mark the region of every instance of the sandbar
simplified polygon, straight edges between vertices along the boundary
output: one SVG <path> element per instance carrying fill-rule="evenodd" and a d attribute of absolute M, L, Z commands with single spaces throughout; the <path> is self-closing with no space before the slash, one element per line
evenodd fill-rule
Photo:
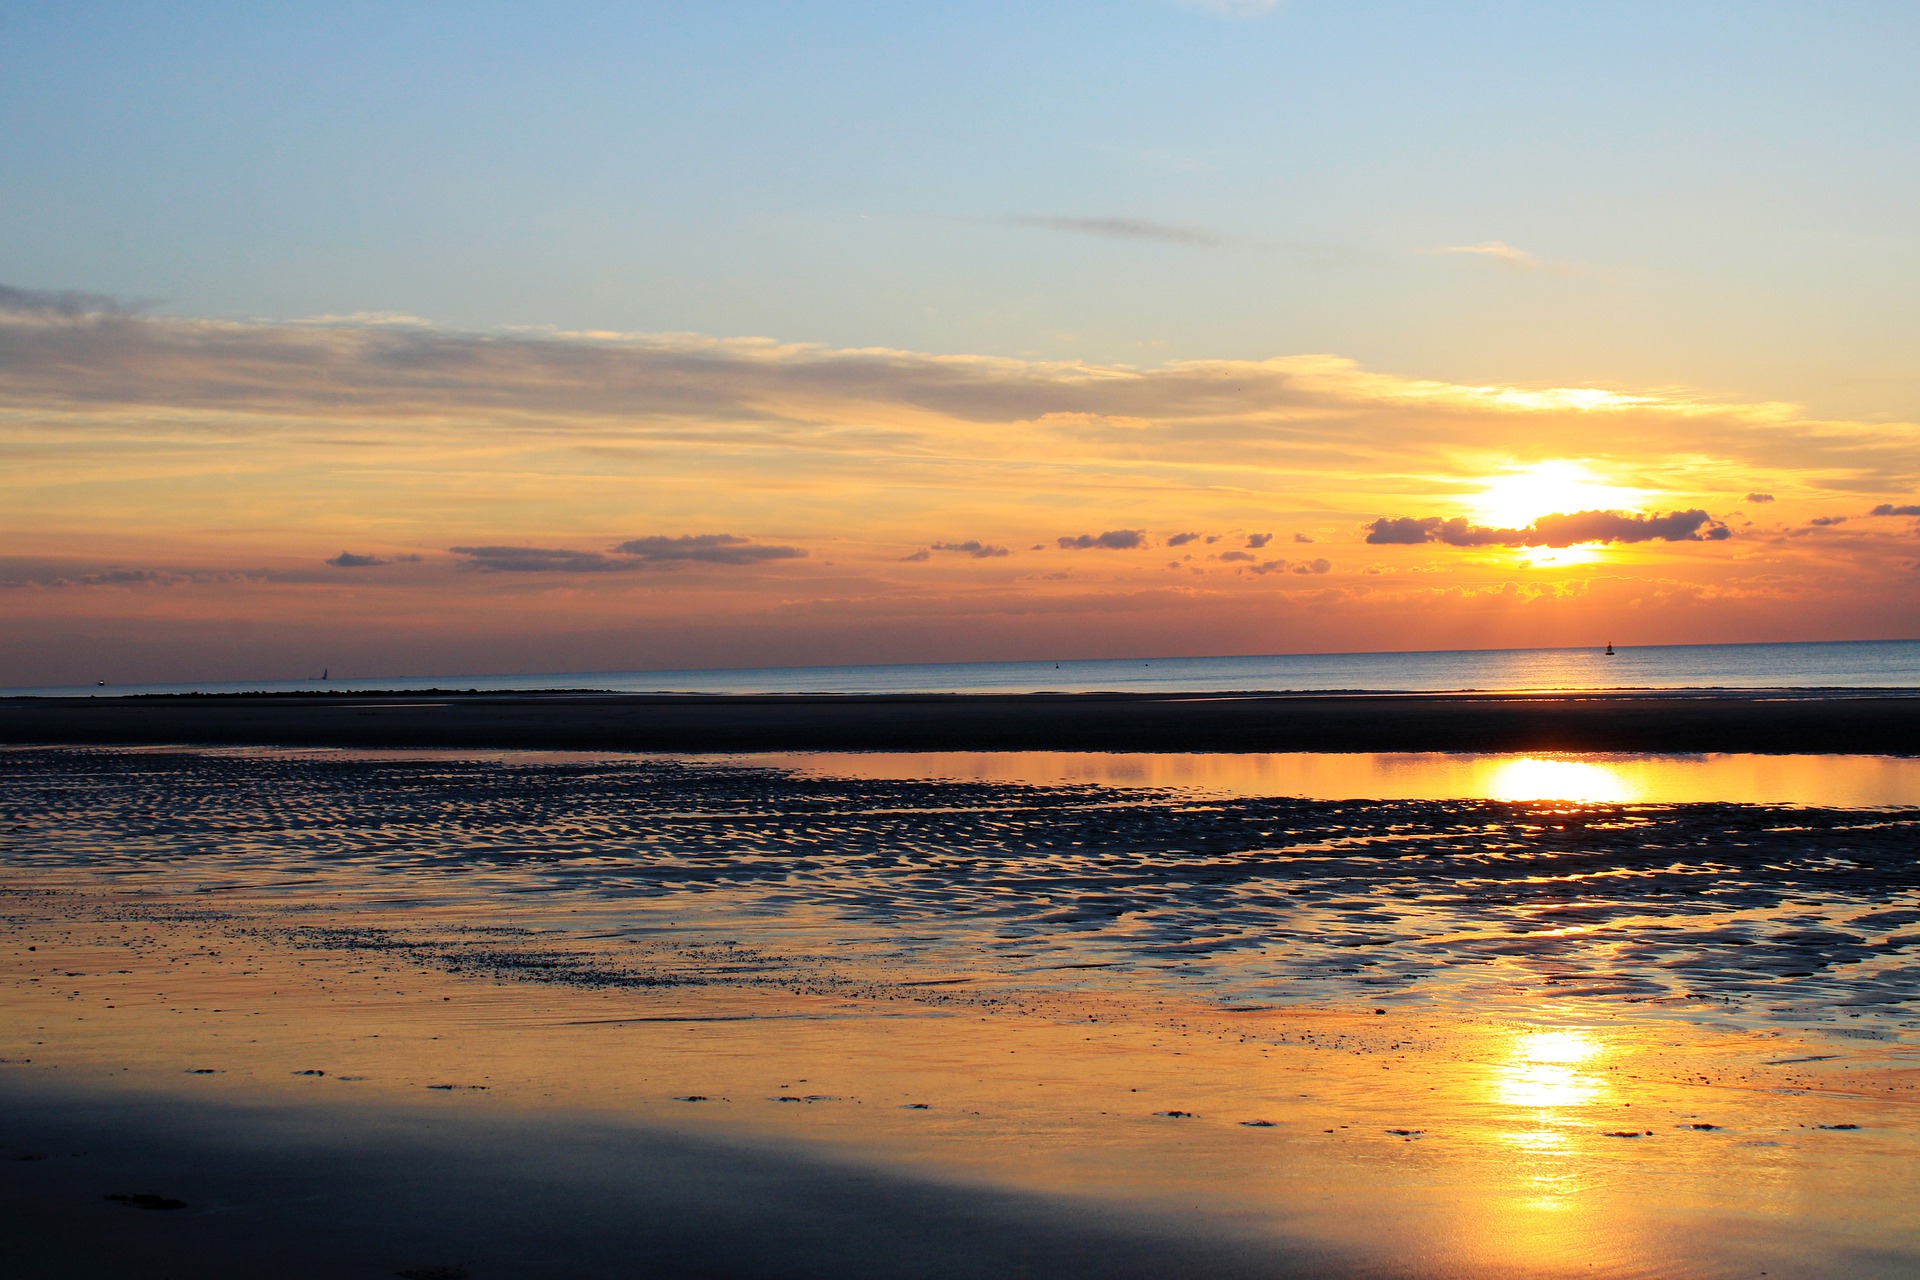
<path fill-rule="evenodd" d="M 824 751 L 1489 752 L 1692 752 L 1911 754 L 1920 750 L 1920 690 L 1662 691 L 1561 694 L 1264 694 L 648 695 L 587 692 L 167 695 L 87 698 L 0 698 L 0 743 L 92 745 L 162 744 L 720 752 Z"/>

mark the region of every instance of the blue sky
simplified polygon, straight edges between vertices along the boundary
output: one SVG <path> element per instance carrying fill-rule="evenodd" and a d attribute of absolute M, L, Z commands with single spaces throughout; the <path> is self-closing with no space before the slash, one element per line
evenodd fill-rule
<path fill-rule="evenodd" d="M 1139 1 L 1096 4 L 8 4 L 0 7 L 0 281 L 148 299 L 178 313 L 283 317 L 393 310 L 456 326 L 555 325 L 1128 362 L 1332 351 L 1396 373 L 1477 382 L 1681 386 L 1868 418 L 1915 413 L 1916 135 L 1920 9 L 1910 4 L 1409 4 L 1315 0 L 1240 9 Z M 1441 253 L 1496 241 L 1532 257 Z"/>

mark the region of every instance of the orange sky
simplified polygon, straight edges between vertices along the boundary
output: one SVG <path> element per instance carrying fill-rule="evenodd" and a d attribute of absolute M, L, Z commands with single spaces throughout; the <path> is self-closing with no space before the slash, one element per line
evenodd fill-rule
<path fill-rule="evenodd" d="M 0 312 L 1 684 L 354 675 L 1672 642 L 1920 636 L 1919 522 L 1920 427 L 1908 422 L 1815 421 L 1791 405 L 1709 401 L 1671 390 L 1464 386 L 1406 378 L 1329 354 L 1129 367 L 666 335 L 456 330 L 386 317 L 245 323 L 143 315 L 96 301 L 10 291 Z M 1619 542 L 1553 548 L 1549 516 L 1616 510 Z M 1379 522 L 1454 541 L 1382 542 Z"/>

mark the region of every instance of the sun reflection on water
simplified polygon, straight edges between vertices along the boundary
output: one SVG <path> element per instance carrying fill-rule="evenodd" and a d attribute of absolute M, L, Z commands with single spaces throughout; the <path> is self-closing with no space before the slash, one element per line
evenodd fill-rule
<path fill-rule="evenodd" d="M 1547 1111 L 1585 1105 L 1595 1099 L 1601 1083 L 1580 1067 L 1599 1053 L 1599 1046 L 1587 1033 L 1576 1031 L 1528 1031 L 1517 1038 L 1512 1053 L 1496 1072 L 1495 1097 L 1508 1106 Z"/>
<path fill-rule="evenodd" d="M 1604 1054 L 1605 1046 L 1589 1032 L 1578 1030 L 1529 1030 L 1515 1034 L 1503 1059 L 1494 1066 L 1490 1092 L 1494 1102 L 1519 1114 L 1508 1114 L 1507 1123 L 1516 1126 L 1500 1136 L 1519 1158 L 1516 1174 L 1519 1205 L 1535 1211 L 1558 1212 L 1574 1206 L 1580 1187 L 1576 1145 L 1570 1140 L 1571 1112 L 1598 1101 L 1605 1090 L 1604 1082 L 1590 1070 Z"/>
<path fill-rule="evenodd" d="M 1638 789 L 1619 771 L 1600 763 L 1524 757 L 1501 762 L 1492 769 L 1486 781 L 1484 793 L 1490 799 L 1506 801 L 1566 801 L 1588 803 L 1626 803 L 1638 799 Z"/>

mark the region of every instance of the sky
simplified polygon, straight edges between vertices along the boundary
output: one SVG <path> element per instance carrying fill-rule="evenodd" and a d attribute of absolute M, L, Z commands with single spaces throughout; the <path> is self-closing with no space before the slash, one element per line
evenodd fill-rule
<path fill-rule="evenodd" d="M 1920 133 L 1920 8 L 1904 3 L 1221 3 L 23 4 L 0 0 L 0 685 L 377 675 L 1920 636 Z"/>

